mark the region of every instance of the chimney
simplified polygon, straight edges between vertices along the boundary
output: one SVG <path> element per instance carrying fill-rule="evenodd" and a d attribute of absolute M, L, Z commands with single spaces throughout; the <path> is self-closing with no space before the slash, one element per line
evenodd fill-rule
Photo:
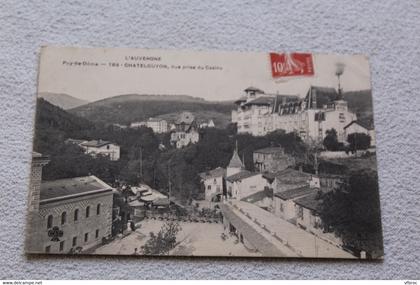
<path fill-rule="evenodd" d="M 32 157 L 32 161 L 30 181 L 28 197 L 28 207 L 27 224 L 26 231 L 27 231 L 25 243 L 25 250 L 28 252 L 43 252 L 43 247 L 42 249 L 43 244 L 40 242 L 41 238 L 40 238 L 45 232 L 44 228 L 40 227 L 41 223 L 43 222 L 41 217 L 39 213 L 40 199 L 40 194 L 42 175 L 42 169 L 49 161 L 48 157 L 43 156 L 39 153 L 33 152 Z"/>
<path fill-rule="evenodd" d="M 32 159 L 30 182 L 29 192 L 28 207 L 29 212 L 39 212 L 40 193 L 42 176 L 42 172 L 43 166 L 45 166 L 49 161 L 48 157 L 43 156 L 39 153 L 33 152 Z"/>
<path fill-rule="evenodd" d="M 316 91 L 314 90 L 311 92 L 313 93 L 312 96 L 312 109 L 317 109 L 317 104 Z"/>

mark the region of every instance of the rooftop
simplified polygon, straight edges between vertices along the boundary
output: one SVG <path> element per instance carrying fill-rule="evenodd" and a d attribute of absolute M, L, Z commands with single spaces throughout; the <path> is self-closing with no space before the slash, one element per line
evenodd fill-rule
<path fill-rule="evenodd" d="M 202 179 L 207 179 L 224 176 L 226 175 L 226 169 L 219 167 L 215 168 L 215 169 L 204 172 L 203 172 L 199 174 Z"/>
<path fill-rule="evenodd" d="M 308 103 L 312 103 L 309 101 L 313 101 L 316 100 L 316 108 L 323 108 L 323 106 L 331 102 L 339 99 L 339 95 L 336 89 L 331 87 L 327 87 L 311 86 L 308 91 L 306 96 L 304 100 Z M 312 104 L 307 104 L 307 106 L 312 107 Z"/>
<path fill-rule="evenodd" d="M 150 122 L 157 122 L 166 121 L 164 119 L 160 118 L 152 118 L 152 117 L 147 120 Z"/>
<path fill-rule="evenodd" d="M 246 103 L 244 104 L 247 105 L 267 105 L 269 106 L 273 104 L 275 99 L 274 97 L 264 96 L 262 96 Z"/>
<path fill-rule="evenodd" d="M 246 102 L 247 101 L 247 97 L 245 96 L 243 96 L 233 102 L 236 104 L 240 104 L 238 103 Z"/>
<path fill-rule="evenodd" d="M 243 201 L 250 203 L 254 203 L 262 200 L 267 197 L 270 198 L 274 197 L 273 196 L 273 192 L 272 189 L 264 189 L 264 190 L 254 193 L 248 196 L 241 199 Z"/>
<path fill-rule="evenodd" d="M 88 141 L 81 143 L 82 146 L 91 147 L 101 147 L 112 143 L 108 141 L 105 141 L 100 139 L 98 140 L 94 140 Z"/>
<path fill-rule="evenodd" d="M 247 92 L 251 92 L 264 93 L 264 91 L 258 88 L 251 86 L 247 88 L 243 91 Z"/>
<path fill-rule="evenodd" d="M 185 124 L 192 124 L 195 119 L 194 115 L 190 112 L 182 112 L 177 119 L 175 123 L 178 124 L 184 123 Z"/>
<path fill-rule="evenodd" d="M 32 154 L 32 163 L 39 163 L 43 165 L 46 165 L 49 161 L 49 156 L 43 155 L 40 153 L 33 151 Z"/>
<path fill-rule="evenodd" d="M 257 173 L 251 172 L 247 170 L 241 170 L 240 172 L 227 177 L 226 180 L 232 182 L 239 181 L 247 178 L 250 177 L 260 174 L 261 173 Z"/>
<path fill-rule="evenodd" d="M 297 199 L 296 198 L 295 203 L 303 207 L 314 211 L 319 213 L 321 211 L 322 207 L 322 198 L 321 200 L 318 193 L 313 193 Z"/>
<path fill-rule="evenodd" d="M 243 168 L 243 163 L 239 157 L 237 150 L 238 149 L 235 149 L 231 159 L 229 163 L 228 168 Z"/>
<path fill-rule="evenodd" d="M 344 129 L 346 129 L 352 125 L 355 124 L 357 124 L 362 127 L 368 130 L 372 129 L 370 128 L 366 125 L 366 124 L 359 121 L 353 121 L 351 122 L 345 126 L 344 125 Z"/>
<path fill-rule="evenodd" d="M 312 177 L 312 174 L 290 168 L 287 168 L 283 170 L 275 173 L 274 176 L 279 180 L 285 183 L 290 183 L 303 182 L 309 181 L 307 180 Z"/>
<path fill-rule="evenodd" d="M 288 200 L 314 193 L 315 190 L 313 189 L 308 186 L 305 186 L 301 187 L 295 188 L 281 192 L 274 193 L 274 197 L 275 196 L 283 200 Z"/>
<path fill-rule="evenodd" d="M 283 153 L 284 151 L 285 150 L 281 147 L 269 147 L 260 149 L 254 151 L 254 153 L 260 153 L 265 154 L 280 153 L 278 152 Z"/>
<path fill-rule="evenodd" d="M 84 177 L 81 177 L 62 179 L 50 181 L 43 181 L 41 184 L 40 197 L 41 203 L 45 203 L 52 202 L 58 200 L 74 198 L 76 197 L 106 192 L 112 192 L 112 187 L 108 185 L 104 182 L 98 178 L 94 176 L 88 176 Z"/>
<path fill-rule="evenodd" d="M 77 144 L 81 144 L 85 142 L 87 141 L 85 140 L 75 139 L 69 138 L 64 142 L 67 143 Z"/>

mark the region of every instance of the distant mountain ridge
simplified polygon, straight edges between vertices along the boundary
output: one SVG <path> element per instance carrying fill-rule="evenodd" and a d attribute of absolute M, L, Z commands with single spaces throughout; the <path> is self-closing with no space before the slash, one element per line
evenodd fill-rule
<path fill-rule="evenodd" d="M 88 101 L 76 98 L 67 94 L 61 93 L 42 92 L 38 94 L 38 97 L 45 99 L 46 101 L 65 110 L 71 109 L 88 103 Z"/>
<path fill-rule="evenodd" d="M 92 102 L 96 105 L 102 104 L 106 104 L 119 102 L 136 101 L 160 101 L 164 100 L 171 101 L 177 101 L 200 102 L 208 102 L 202 98 L 185 95 L 178 95 L 156 94 L 138 94 L 134 93 L 132 94 L 123 94 L 110 97 L 102 99 Z"/>
<path fill-rule="evenodd" d="M 226 126 L 230 121 L 231 112 L 236 106 L 230 101 L 213 102 L 200 98 L 184 95 L 153 95 L 125 94 L 104 99 L 71 109 L 70 112 L 76 115 L 87 119 L 94 122 L 99 122 L 107 124 L 122 124 L 127 125 L 133 122 L 142 121 L 152 117 L 163 117 L 170 120 L 178 113 L 185 111 L 189 111 L 196 115 L 197 119 L 201 121 L 215 120 L 216 124 L 222 127 Z"/>

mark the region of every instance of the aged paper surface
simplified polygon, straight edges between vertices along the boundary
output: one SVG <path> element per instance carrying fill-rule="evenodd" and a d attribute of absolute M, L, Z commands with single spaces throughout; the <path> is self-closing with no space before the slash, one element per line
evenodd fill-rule
<path fill-rule="evenodd" d="M 352 258 L 371 259 L 382 258 L 383 252 L 372 101 L 368 60 L 365 56 L 274 52 L 258 53 L 128 49 L 42 47 L 40 59 L 31 180 L 29 198 L 26 253 L 141 255 Z"/>

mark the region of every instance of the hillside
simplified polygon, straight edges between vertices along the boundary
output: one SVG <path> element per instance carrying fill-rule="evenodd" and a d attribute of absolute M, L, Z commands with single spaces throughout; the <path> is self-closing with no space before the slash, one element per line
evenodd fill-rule
<path fill-rule="evenodd" d="M 43 153 L 48 153 L 54 146 L 63 142 L 65 138 L 79 135 L 83 131 L 94 129 L 94 125 L 86 119 L 77 117 L 50 103 L 42 98 L 38 98 L 37 103 L 34 142 L 34 150 Z"/>
<path fill-rule="evenodd" d="M 365 125 L 369 127 L 373 128 L 373 110 L 372 95 L 371 90 L 362 90 L 360 91 L 354 91 L 344 92 L 344 98 L 348 103 L 349 109 L 356 113 L 359 121 L 360 121 Z"/>
<path fill-rule="evenodd" d="M 43 98 L 52 104 L 57 106 L 65 110 L 77 107 L 88 103 L 88 101 L 87 101 L 73 97 L 69 95 L 60 93 L 55 93 L 43 92 L 38 94 L 38 98 Z"/>
<path fill-rule="evenodd" d="M 132 122 L 145 120 L 151 117 L 162 117 L 171 121 L 179 113 L 183 111 L 190 111 L 196 115 L 199 120 L 208 121 L 208 119 L 213 119 L 217 125 L 225 126 L 230 120 L 231 110 L 235 107 L 233 103 L 229 102 L 210 102 L 203 99 L 182 95 L 133 95 L 123 95 L 105 99 L 91 103 L 69 110 L 72 113 L 78 116 L 83 117 L 94 122 L 99 122 L 109 124 L 115 123 L 128 125 Z"/>

